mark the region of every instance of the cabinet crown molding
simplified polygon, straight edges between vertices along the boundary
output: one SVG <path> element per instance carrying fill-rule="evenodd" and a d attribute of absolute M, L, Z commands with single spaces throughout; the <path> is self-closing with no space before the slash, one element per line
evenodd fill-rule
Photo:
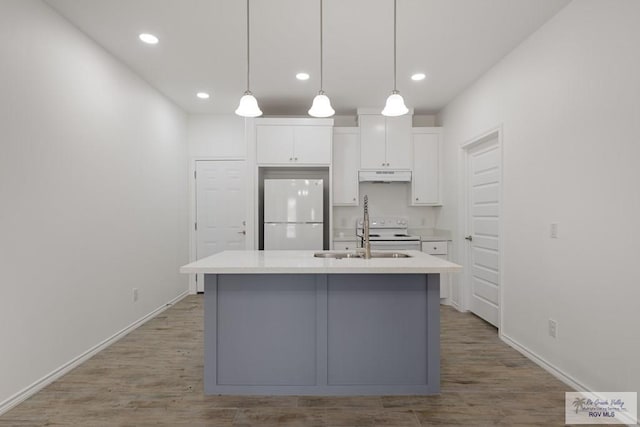
<path fill-rule="evenodd" d="M 357 114 L 358 116 L 363 115 L 382 115 L 381 111 L 383 110 L 379 107 L 360 107 L 362 108 L 357 108 Z M 413 116 L 414 112 L 414 108 L 409 108 L 409 112 L 406 114 Z"/>
<path fill-rule="evenodd" d="M 276 118 L 275 117 L 271 118 L 260 118 L 254 119 L 256 125 L 284 125 L 307 126 L 334 126 L 334 119 L 330 119 L 324 118 L 320 119 L 314 118 L 300 118 L 280 117 Z"/>

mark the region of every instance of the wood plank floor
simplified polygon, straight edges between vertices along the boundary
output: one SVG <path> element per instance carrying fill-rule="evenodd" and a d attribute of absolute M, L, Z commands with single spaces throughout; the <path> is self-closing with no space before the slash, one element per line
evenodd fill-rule
<path fill-rule="evenodd" d="M 327 397 L 293 396 L 204 396 L 203 391 L 203 296 L 189 296 L 23 403 L 0 417 L 0 426 L 42 426 L 46 425 L 85 426 L 143 426 L 148 425 L 187 426 L 424 426 L 428 425 L 503 426 L 564 426 L 564 392 L 570 389 L 501 341 L 494 328 L 469 313 L 460 313 L 449 307 L 442 306 L 442 394 L 434 396 Z"/>

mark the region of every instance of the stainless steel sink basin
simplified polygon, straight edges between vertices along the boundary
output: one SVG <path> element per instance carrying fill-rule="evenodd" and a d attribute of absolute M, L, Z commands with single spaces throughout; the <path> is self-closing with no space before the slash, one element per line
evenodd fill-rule
<path fill-rule="evenodd" d="M 318 252 L 314 254 L 314 257 L 325 258 L 343 259 L 344 258 L 362 258 L 363 254 L 352 252 Z"/>
<path fill-rule="evenodd" d="M 318 252 L 314 254 L 314 257 L 325 258 L 343 259 L 344 258 L 364 258 L 364 254 L 359 252 Z M 372 258 L 409 258 L 412 256 L 404 253 L 394 252 L 372 252 L 371 255 Z"/>
<path fill-rule="evenodd" d="M 404 253 L 392 252 L 372 252 L 372 255 L 371 253 L 372 258 L 409 258 L 412 256 Z"/>

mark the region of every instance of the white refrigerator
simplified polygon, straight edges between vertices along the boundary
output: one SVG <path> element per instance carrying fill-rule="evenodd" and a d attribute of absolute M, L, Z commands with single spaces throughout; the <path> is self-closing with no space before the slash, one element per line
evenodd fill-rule
<path fill-rule="evenodd" d="M 322 250 L 324 233 L 323 226 L 323 179 L 264 179 L 264 250 Z"/>

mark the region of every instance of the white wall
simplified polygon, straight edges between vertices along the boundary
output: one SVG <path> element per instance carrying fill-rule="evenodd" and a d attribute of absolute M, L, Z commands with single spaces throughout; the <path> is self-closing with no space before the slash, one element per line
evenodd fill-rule
<path fill-rule="evenodd" d="M 334 121 L 334 127 L 353 127 L 357 126 L 357 115 L 337 115 L 333 117 Z M 414 115 L 413 118 L 412 123 L 414 127 L 423 127 L 436 126 L 436 115 Z"/>
<path fill-rule="evenodd" d="M 503 334 L 535 353 L 585 387 L 600 391 L 640 391 L 638 359 L 640 352 L 640 271 L 637 267 L 640 256 L 640 192 L 638 188 L 640 180 L 640 58 L 638 54 L 640 3 L 636 0 L 581 0 L 573 2 L 446 107 L 439 118 L 445 129 L 446 162 L 445 199 L 438 226 L 442 228 L 457 228 L 459 217 L 459 146 L 495 126 L 503 125 L 504 173 L 504 273 L 503 277 L 504 307 Z M 556 341 L 547 335 L 548 318 L 557 319 L 559 337 Z M 550 239 L 549 230 L 551 222 L 559 222 L 559 239 Z M 458 230 L 456 238 L 460 248 L 463 230 Z"/>
<path fill-rule="evenodd" d="M 355 221 L 363 216 L 363 201 L 364 195 L 368 195 L 369 205 L 369 212 L 372 217 L 391 216 L 400 216 L 409 218 L 409 228 L 434 228 L 440 207 L 409 207 L 411 187 L 411 183 L 373 183 L 365 182 L 360 184 L 360 205 L 356 207 L 334 207 L 334 228 L 355 230 Z"/>
<path fill-rule="evenodd" d="M 202 115 L 190 115 L 188 118 L 188 136 L 189 156 L 192 158 L 203 157 L 216 158 L 246 158 L 247 154 L 246 144 L 244 135 L 245 129 L 245 119 L 234 114 L 224 115 Z"/>
<path fill-rule="evenodd" d="M 0 4 L 0 324 L 0 404 L 23 389 L 182 293 L 188 284 L 185 276 L 178 274 L 178 267 L 187 260 L 187 184 L 186 115 L 39 0 L 3 0 Z M 133 287 L 139 288 L 139 302 L 132 302 Z"/>

